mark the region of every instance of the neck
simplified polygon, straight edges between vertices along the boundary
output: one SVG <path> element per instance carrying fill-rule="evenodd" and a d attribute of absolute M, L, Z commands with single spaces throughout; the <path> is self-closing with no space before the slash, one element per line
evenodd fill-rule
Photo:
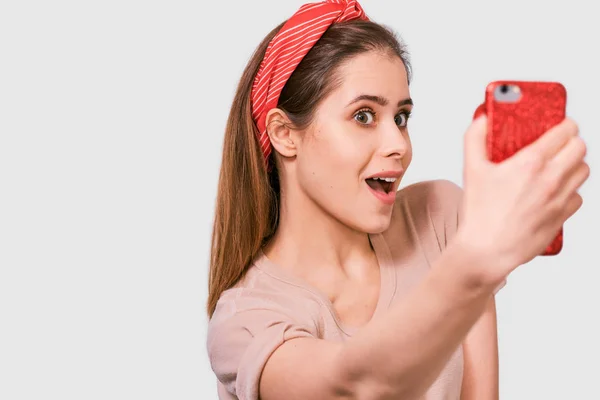
<path fill-rule="evenodd" d="M 285 196 L 285 191 L 281 196 L 279 223 L 277 231 L 265 250 L 266 255 L 282 267 L 304 276 L 309 276 L 318 271 L 318 275 L 339 272 L 357 277 L 363 276 L 372 265 L 375 255 L 367 233 L 358 231 L 346 225 L 334 217 L 308 197 L 302 193 L 295 193 L 291 196 Z"/>

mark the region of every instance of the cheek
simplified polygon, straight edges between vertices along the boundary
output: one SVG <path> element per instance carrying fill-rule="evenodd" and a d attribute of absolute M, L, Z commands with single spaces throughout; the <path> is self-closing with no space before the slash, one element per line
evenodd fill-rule
<path fill-rule="evenodd" d="M 405 137 L 407 144 L 407 150 L 402 160 L 402 164 L 405 171 L 409 166 L 412 160 L 413 153 L 412 150 L 412 144 L 409 136 L 406 133 Z"/>
<path fill-rule="evenodd" d="M 304 160 L 320 170 L 327 173 L 349 175 L 346 173 L 354 173 L 355 176 L 369 159 L 368 143 L 362 143 L 360 137 L 356 137 L 349 128 L 332 124 L 331 126 L 318 130 L 310 140 L 304 146 Z"/>
<path fill-rule="evenodd" d="M 307 185 L 306 189 L 312 191 L 316 190 L 329 197 L 337 197 L 341 195 L 349 195 L 351 191 L 356 191 L 360 173 L 369 160 L 369 155 L 364 146 L 340 134 L 335 134 L 330 131 L 326 138 L 323 133 L 317 132 L 315 136 L 303 145 L 302 151 L 298 158 L 298 170 L 301 183 Z"/>

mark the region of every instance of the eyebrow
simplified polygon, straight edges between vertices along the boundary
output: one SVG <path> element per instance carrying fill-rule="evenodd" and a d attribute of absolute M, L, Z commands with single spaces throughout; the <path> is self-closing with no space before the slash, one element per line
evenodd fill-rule
<path fill-rule="evenodd" d="M 382 106 L 386 106 L 390 102 L 386 98 L 381 96 L 373 95 L 362 94 L 353 99 L 348 105 L 349 106 L 359 101 L 366 100 L 374 102 Z M 399 101 L 396 107 L 400 107 L 406 105 L 413 105 L 413 101 L 410 97 Z"/>

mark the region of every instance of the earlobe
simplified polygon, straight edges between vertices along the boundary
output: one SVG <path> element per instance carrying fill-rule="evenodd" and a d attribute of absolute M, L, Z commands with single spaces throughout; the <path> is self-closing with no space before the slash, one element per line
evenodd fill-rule
<path fill-rule="evenodd" d="M 266 124 L 268 136 L 274 149 L 280 154 L 285 157 L 294 157 L 296 154 L 296 145 L 294 141 L 293 131 L 291 127 L 292 126 L 291 122 L 283 110 L 276 108 L 274 108 L 267 113 Z"/>

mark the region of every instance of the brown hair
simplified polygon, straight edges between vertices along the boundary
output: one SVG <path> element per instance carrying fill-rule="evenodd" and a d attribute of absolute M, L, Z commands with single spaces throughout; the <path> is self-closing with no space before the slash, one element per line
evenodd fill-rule
<path fill-rule="evenodd" d="M 271 238 L 277 228 L 280 192 L 277 169 L 272 156 L 269 162 L 272 167 L 268 173 L 256 136 L 258 130 L 252 118 L 250 97 L 253 81 L 269 43 L 282 27 L 282 23 L 268 34 L 255 51 L 244 71 L 237 89 L 226 126 L 212 238 L 209 279 L 208 313 L 211 318 L 218 300 L 224 291 L 234 286 L 244 275 L 251 262 L 265 242 Z M 311 123 L 317 105 L 342 81 L 336 72 L 343 63 L 354 56 L 370 51 L 382 51 L 399 58 L 404 62 L 410 82 L 411 71 L 406 48 L 390 29 L 374 22 L 357 20 L 335 24 L 330 27 L 302 60 L 288 80 L 282 91 L 278 105 L 288 116 L 296 128 L 302 128 Z"/>

